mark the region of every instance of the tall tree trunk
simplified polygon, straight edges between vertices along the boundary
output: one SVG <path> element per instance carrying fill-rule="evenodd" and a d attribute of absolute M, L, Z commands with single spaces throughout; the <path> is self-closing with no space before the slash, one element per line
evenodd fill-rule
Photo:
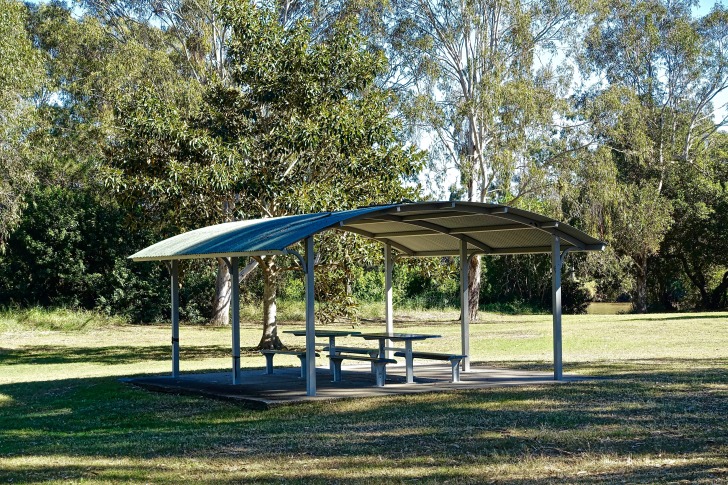
<path fill-rule="evenodd" d="M 273 256 L 262 257 L 261 268 L 263 272 L 264 280 L 263 307 L 263 334 L 258 345 L 258 349 L 281 349 L 284 347 L 277 333 L 277 323 L 276 319 L 277 313 L 276 301 L 277 295 L 277 285 L 278 269 L 275 265 L 275 261 Z"/>
<path fill-rule="evenodd" d="M 229 312 L 231 300 L 231 276 L 228 266 L 222 258 L 217 258 L 218 266 L 216 281 L 216 289 L 212 304 L 212 317 L 209 323 L 217 325 L 230 325 L 230 317 Z"/>
<path fill-rule="evenodd" d="M 701 309 L 707 309 L 710 305 L 710 298 L 706 280 L 705 280 L 703 268 L 698 265 L 693 265 L 691 266 L 684 254 L 679 254 L 678 257 L 681 263 L 684 272 L 699 292 L 701 296 Z"/>
<path fill-rule="evenodd" d="M 637 313 L 646 313 L 647 309 L 647 257 L 636 260 L 637 269 L 635 281 L 636 284 L 635 299 L 633 303 L 633 311 Z"/>
<path fill-rule="evenodd" d="M 470 321 L 477 321 L 479 309 L 480 282 L 481 278 L 482 259 L 480 255 L 470 257 L 469 265 L 468 286 L 469 297 L 468 308 Z M 477 174 L 477 169 L 474 163 L 467 181 L 467 187 L 468 201 L 472 201 L 476 200 L 475 187 L 475 182 Z M 468 151 L 472 160 L 475 160 L 477 154 L 475 145 L 470 143 Z M 485 195 L 481 193 L 478 200 L 483 203 Z M 469 133 L 469 140 L 472 141 L 472 126 Z"/>
<path fill-rule="evenodd" d="M 725 305 L 726 301 L 726 293 L 728 290 L 728 270 L 723 275 L 721 282 L 710 294 L 708 309 L 712 310 L 716 310 L 720 309 Z"/>
<path fill-rule="evenodd" d="M 478 319 L 480 286 L 482 262 L 482 258 L 479 254 L 470 258 L 469 267 L 469 278 L 468 285 L 469 297 L 468 308 L 470 321 L 475 321 Z"/>

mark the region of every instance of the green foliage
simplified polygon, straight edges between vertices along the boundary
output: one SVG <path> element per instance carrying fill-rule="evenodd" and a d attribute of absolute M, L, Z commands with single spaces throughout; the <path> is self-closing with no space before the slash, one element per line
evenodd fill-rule
<path fill-rule="evenodd" d="M 187 229 L 229 220 L 339 209 L 418 198 L 423 155 L 403 141 L 407 129 L 428 129 L 433 140 L 430 160 L 447 161 L 462 175 L 451 187 L 452 198 L 485 197 L 561 219 L 610 243 L 604 253 L 568 257 L 564 281 L 564 307 L 579 313 L 588 299 L 585 284 L 597 300 L 612 301 L 630 296 L 638 310 L 728 307 L 728 139 L 713 106 L 728 90 L 727 10 L 718 4 L 704 18 L 694 18 L 691 2 L 625 1 L 536 3 L 426 0 L 380 4 L 364 0 L 318 4 L 265 2 L 152 3 L 123 0 L 85 0 L 83 16 L 59 3 L 25 5 L 13 0 L 0 0 L 0 244 L 9 252 L 0 259 L 0 300 L 3 304 L 66 305 L 123 314 L 127 319 L 155 321 L 168 313 L 167 276 L 162 265 L 127 263 L 130 250 Z M 358 301 L 382 301 L 382 248 L 351 234 L 329 232 L 316 239 L 321 264 L 315 282 L 321 320 L 358 316 Z M 550 269 L 546 257 L 489 258 L 482 276 L 481 304 L 491 309 L 542 311 L 550 306 Z M 396 305 L 436 308 L 458 305 L 454 259 L 397 263 L 394 288 Z M 210 319 L 215 263 L 183 264 L 182 316 L 196 322 Z M 286 257 L 267 267 L 277 274 L 280 296 L 296 300 L 304 294 L 299 271 L 278 275 L 293 265 Z M 262 297 L 266 279 L 258 269 L 244 281 L 242 297 L 253 305 Z M 558 66 L 557 48 L 581 69 L 584 84 L 565 97 L 571 72 Z M 583 33 L 583 42 L 568 42 Z"/>
<path fill-rule="evenodd" d="M 725 308 L 728 304 L 728 172 L 728 134 L 718 133 L 706 157 L 697 164 L 686 167 L 681 183 L 669 189 L 674 208 L 674 223 L 667 235 L 663 247 L 664 257 L 659 263 L 666 280 L 679 281 L 683 273 L 687 279 L 685 286 L 690 285 L 699 294 L 695 306 L 707 309 Z"/>
<path fill-rule="evenodd" d="M 32 130 L 37 121 L 32 107 L 32 97 L 39 85 L 42 78 L 40 58 L 25 28 L 27 10 L 23 4 L 14 0 L 0 0 L 0 247 L 1 251 L 9 233 L 19 221 L 24 204 L 24 194 L 29 191 L 35 178 L 28 162 L 33 148 L 27 138 L 27 133 Z"/>
<path fill-rule="evenodd" d="M 67 307 L 87 309 L 98 309 L 107 313 L 121 315 L 133 321 L 156 321 L 164 317 L 168 304 L 165 273 L 160 265 L 154 263 L 134 264 L 125 259 L 130 247 L 139 247 L 154 239 L 152 235 L 130 233 L 124 228 L 123 219 L 127 215 L 112 203 L 103 202 L 86 190 L 54 188 L 38 188 L 34 193 L 21 222 L 7 242 L 8 251 L 0 260 L 0 304 L 9 305 Z"/>
<path fill-rule="evenodd" d="M 660 291 L 648 292 L 649 271 L 655 270 L 676 282 L 674 270 L 669 277 L 664 258 L 669 251 L 669 230 L 678 231 L 682 221 L 706 221 L 700 216 L 701 204 L 682 203 L 691 185 L 711 186 L 715 180 L 707 163 L 716 131 L 727 119 L 715 123 L 713 101 L 728 88 L 728 57 L 725 50 L 726 14 L 723 7 L 717 6 L 703 19 L 692 17 L 692 2 L 632 1 L 611 0 L 597 4 L 593 22 L 587 30 L 585 47 L 578 60 L 584 75 L 606 80 L 582 92 L 577 106 L 588 127 L 578 138 L 590 148 L 583 156 L 574 188 L 583 193 L 574 198 L 580 202 L 568 202 L 586 223 L 614 246 L 616 256 L 627 260 L 633 282 L 633 300 L 636 311 L 646 311 L 650 296 L 671 291 L 672 282 L 662 281 Z M 703 280 L 708 266 L 698 263 L 690 279 Z"/>
<path fill-rule="evenodd" d="M 39 4 L 32 8 L 28 24 L 28 29 L 44 62 L 46 74 L 42 94 L 36 99 L 38 116 L 42 122 L 31 137 L 33 144 L 44 148 L 35 154 L 35 170 L 42 184 L 85 185 L 92 181 L 96 186 L 98 166 L 103 157 L 103 149 L 115 133 L 114 108 L 124 97 L 136 91 L 146 82 L 163 86 L 175 79 L 176 68 L 162 48 L 160 30 L 144 24 L 137 24 L 132 31 L 117 36 L 101 19 L 87 15 L 79 18 L 61 3 Z"/>
<path fill-rule="evenodd" d="M 524 255 L 522 256 L 499 256 L 486 258 L 482 275 L 481 306 L 490 311 L 499 311 L 507 313 L 519 312 L 528 313 L 551 311 L 551 264 L 549 255 Z M 576 279 L 576 274 L 569 271 L 578 265 L 579 256 L 571 254 L 566 260 L 562 280 L 562 311 L 566 314 L 584 314 L 592 297 L 583 284 Z"/>
<path fill-rule="evenodd" d="M 550 308 L 551 301 L 550 296 L 551 287 L 550 270 L 550 258 L 546 255 L 527 256 L 507 256 L 487 257 L 484 261 L 484 270 L 482 274 L 483 288 L 481 295 L 481 304 L 489 304 L 518 302 L 544 309 Z"/>
<path fill-rule="evenodd" d="M 459 292 L 459 276 L 455 260 L 451 258 L 438 258 L 427 261 L 413 261 L 399 260 L 394 268 L 393 281 L 393 295 L 396 307 L 419 309 L 439 309 L 459 307 L 460 303 Z"/>

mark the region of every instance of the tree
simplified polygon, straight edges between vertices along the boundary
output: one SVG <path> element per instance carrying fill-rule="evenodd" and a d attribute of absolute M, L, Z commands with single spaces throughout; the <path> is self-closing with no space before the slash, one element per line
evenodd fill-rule
<path fill-rule="evenodd" d="M 617 209 L 617 218 L 613 220 L 615 231 L 611 236 L 622 254 L 632 258 L 636 284 L 634 305 L 636 310 L 645 311 L 647 307 L 647 273 L 651 254 L 656 255 L 672 221 L 672 215 L 666 212 L 692 172 L 691 166 L 700 165 L 718 128 L 726 123 L 726 118 L 715 123 L 713 100 L 728 88 L 728 58 L 726 54 L 726 12 L 718 5 L 705 19 L 692 19 L 690 2 L 627 1 L 611 0 L 599 5 L 594 22 L 587 33 L 586 46 L 580 65 L 585 78 L 605 79 L 581 94 L 582 115 L 588 120 L 591 140 L 609 148 L 609 153 L 598 163 L 614 163 L 618 188 L 613 194 L 625 204 L 624 209 Z M 639 242 L 636 237 L 650 239 Z"/>
<path fill-rule="evenodd" d="M 32 147 L 28 142 L 28 131 L 33 129 L 35 119 L 32 98 L 42 79 L 41 58 L 34 49 L 25 27 L 27 16 L 27 9 L 22 3 L 11 0 L 0 0 L 0 91 L 0 248 L 2 248 L 8 235 L 19 221 L 24 203 L 24 196 L 31 187 L 34 180 L 34 174 L 29 160 Z"/>
<path fill-rule="evenodd" d="M 414 176 L 421 160 L 415 149 L 404 147 L 398 140 L 398 125 L 390 115 L 390 94 L 374 85 L 375 78 L 387 63 L 381 54 L 364 50 L 365 41 L 351 22 L 339 23 L 323 37 L 312 38 L 310 27 L 300 22 L 287 29 L 278 22 L 276 10 L 262 8 L 248 2 L 229 3 L 223 12 L 232 30 L 228 52 L 230 81 L 201 86 L 203 97 L 192 104 L 181 98 L 163 100 L 151 86 L 130 97 L 117 113 L 123 129 L 108 154 L 112 169 L 108 180 L 126 199 L 150 209 L 150 213 L 176 222 L 178 227 L 222 222 L 221 214 L 237 218 L 271 217 L 322 210 L 334 210 L 402 199 L 413 194 L 402 187 L 403 177 Z M 280 347 L 275 318 L 276 283 L 282 267 L 275 257 L 258 258 L 264 277 L 264 323 L 260 347 Z M 219 211 L 221 199 L 226 210 Z"/>
<path fill-rule="evenodd" d="M 466 199 L 472 201 L 518 204 L 523 196 L 539 194 L 543 188 L 550 157 L 544 155 L 553 135 L 555 114 L 562 108 L 562 96 L 569 73 L 556 69 L 550 52 L 562 40 L 575 20 L 573 6 L 567 1 L 542 2 L 418 0 L 396 3 L 397 22 L 392 47 L 400 58 L 399 71 L 409 74 L 408 114 L 434 138 L 432 173 L 444 174 L 456 170 Z M 471 258 L 469 289 L 471 297 L 469 308 L 471 320 L 477 317 L 481 267 L 480 257 Z"/>
<path fill-rule="evenodd" d="M 673 197 L 674 215 L 674 224 L 666 236 L 661 251 L 665 260 L 676 260 L 679 267 L 699 294 L 699 307 L 711 310 L 728 307 L 728 134 L 720 132 L 715 135 L 713 144 L 705 159 L 698 163 L 685 167 L 686 173 L 681 183 L 676 189 Z"/>
<path fill-rule="evenodd" d="M 219 0 L 189 0 L 182 2 L 174 0 L 83 0 L 83 4 L 104 26 L 119 45 L 137 45 L 140 41 L 148 48 L 154 42 L 152 49 L 158 53 L 165 52 L 178 71 L 178 75 L 183 79 L 189 79 L 189 87 L 193 91 L 218 83 L 226 86 L 230 80 L 227 50 L 231 27 L 221 11 L 223 2 Z M 322 37 L 338 16 L 335 2 L 323 2 L 315 6 L 306 2 L 273 0 L 269 2 L 257 2 L 258 6 L 272 12 L 281 26 L 287 29 L 302 21 L 310 25 L 312 38 Z M 220 258 L 217 262 L 216 291 L 211 304 L 212 324 L 228 325 L 231 293 L 231 278 L 227 264 Z M 223 194 L 216 206 L 220 212 L 216 220 L 231 220 L 232 206 Z M 162 29 L 153 29 L 151 25 L 160 25 Z"/>

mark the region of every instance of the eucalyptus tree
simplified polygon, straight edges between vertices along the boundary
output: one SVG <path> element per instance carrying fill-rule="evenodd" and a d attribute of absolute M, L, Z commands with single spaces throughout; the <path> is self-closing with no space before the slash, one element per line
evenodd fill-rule
<path fill-rule="evenodd" d="M 519 203 L 524 196 L 540 194 L 544 186 L 551 156 L 544 156 L 554 134 L 556 114 L 564 107 L 563 96 L 570 80 L 568 71 L 559 67 L 555 51 L 578 20 L 574 4 L 564 0 L 549 1 L 469 0 L 415 0 L 395 2 L 396 20 L 391 46 L 399 57 L 397 77 L 408 80 L 403 110 L 433 141 L 430 173 L 445 175 L 454 169 L 459 179 L 454 189 L 470 201 Z M 480 257 L 471 259 L 470 280 L 470 318 L 477 316 L 481 266 Z"/>
<path fill-rule="evenodd" d="M 81 0 L 81 4 L 89 14 L 105 25 L 113 36 L 122 43 L 139 41 L 139 28 L 156 27 L 157 32 L 164 32 L 163 41 L 181 74 L 203 84 L 209 82 L 212 78 L 223 80 L 227 78 L 226 61 L 226 44 L 228 33 L 228 27 L 220 13 L 220 0 Z"/>
<path fill-rule="evenodd" d="M 706 17 L 695 19 L 691 15 L 692 1 L 632 1 L 610 0 L 599 5 L 587 34 L 585 48 L 579 63 L 584 77 L 598 81 L 580 97 L 582 113 L 589 123 L 590 136 L 606 149 L 598 152 L 603 156 L 596 163 L 614 164 L 617 187 L 613 193 L 611 239 L 618 254 L 630 260 L 636 283 L 634 306 L 637 311 L 647 311 L 647 276 L 651 257 L 659 253 L 661 244 L 673 223 L 672 204 L 696 172 L 706 171 L 707 153 L 719 128 L 728 122 L 727 118 L 715 119 L 715 114 L 721 107 L 713 104 L 728 88 L 728 15 L 719 4 Z"/>
<path fill-rule="evenodd" d="M 48 185 L 101 185 L 95 176 L 97 167 L 103 162 L 103 147 L 115 130 L 114 107 L 126 96 L 148 82 L 164 85 L 181 78 L 173 61 L 167 54 L 163 40 L 164 35 L 159 29 L 142 24 L 135 25 L 135 34 L 123 42 L 117 39 L 99 19 L 89 15 L 75 16 L 70 9 L 60 4 L 52 3 L 33 6 L 28 24 L 38 54 L 42 59 L 46 76 L 36 98 L 36 113 L 43 123 L 43 129 L 35 130 L 30 138 L 33 144 L 44 149 L 39 150 L 38 172 L 41 183 Z"/>
<path fill-rule="evenodd" d="M 0 249 L 8 234 L 19 220 L 24 201 L 24 195 L 35 180 L 30 160 L 32 148 L 28 142 L 28 131 L 33 129 L 36 123 L 33 97 L 43 78 L 41 59 L 33 47 L 31 39 L 25 27 L 28 15 L 27 8 L 20 2 L 13 0 L 0 0 L 0 81 Z"/>
<path fill-rule="evenodd" d="M 187 225 L 221 222 L 220 199 L 226 206 L 226 212 L 236 218 L 271 217 L 322 210 L 334 210 L 397 200 L 413 194 L 402 186 L 403 177 L 413 177 L 419 166 L 420 154 L 398 142 L 398 125 L 390 113 L 390 93 L 375 86 L 375 76 L 385 68 L 386 60 L 380 53 L 367 51 L 366 43 L 351 21 L 338 23 L 323 35 L 313 38 L 310 25 L 299 21 L 289 28 L 280 23 L 277 10 L 257 6 L 250 2 L 231 2 L 222 10 L 231 28 L 227 52 L 230 80 L 203 86 L 201 99 L 191 99 L 180 92 L 165 100 L 152 85 L 131 96 L 116 115 L 123 124 L 117 143 L 109 148 L 109 184 L 157 217 L 168 217 Z M 276 327 L 276 282 L 285 264 L 274 257 L 257 258 L 264 275 L 264 326 L 260 347 L 281 346 Z"/>
<path fill-rule="evenodd" d="M 189 80 L 188 87 L 190 91 L 199 91 L 214 85 L 228 85 L 232 83 L 228 55 L 231 27 L 223 12 L 224 1 L 219 0 L 83 0 L 82 4 L 91 15 L 102 23 L 113 37 L 121 44 L 134 44 L 143 39 L 154 39 L 159 53 L 165 52 L 176 67 L 180 78 Z M 271 0 L 254 2 L 258 8 L 268 11 L 284 30 L 292 29 L 299 23 L 306 23 L 311 38 L 324 40 L 340 16 L 346 16 L 348 1 L 340 2 L 335 1 L 307 2 L 295 0 Z M 231 279 L 228 266 L 222 259 L 218 259 L 215 296 L 212 301 L 212 323 L 223 325 L 228 324 L 231 293 Z M 232 220 L 236 216 L 228 194 L 221 192 L 216 208 L 207 205 L 201 222 Z"/>

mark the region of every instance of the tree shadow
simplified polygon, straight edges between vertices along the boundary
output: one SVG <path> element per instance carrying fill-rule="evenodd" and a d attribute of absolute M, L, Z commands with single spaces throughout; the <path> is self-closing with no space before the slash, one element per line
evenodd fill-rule
<path fill-rule="evenodd" d="M 643 314 L 626 320 L 633 321 L 643 321 L 646 319 L 652 321 L 661 321 L 684 320 L 728 319 L 728 313 L 722 312 L 719 314 L 705 314 L 705 313 L 693 315 L 688 315 L 682 314 L 674 316 L 658 317 L 653 317 L 649 314 Z"/>
<path fill-rule="evenodd" d="M 450 480 L 479 482 L 489 480 L 488 466 L 545 458 L 556 463 L 602 455 L 639 459 L 662 454 L 705 457 L 705 463 L 674 464 L 656 471 L 654 466 L 635 465 L 616 472 L 567 477 L 571 483 L 658 481 L 661 473 L 671 481 L 679 479 L 713 481 L 726 477 L 728 434 L 726 429 L 728 368 L 725 361 L 684 361 L 666 370 L 663 360 L 640 366 L 618 363 L 609 379 L 557 385 L 530 386 L 385 397 L 277 408 L 264 412 L 242 409 L 232 404 L 196 397 L 152 393 L 122 384 L 112 377 L 9 384 L 0 385 L 0 393 L 5 396 L 0 417 L 0 456 L 69 456 L 83 458 L 127 459 L 143 468 L 149 460 L 183 457 L 187 460 L 213 461 L 227 458 L 237 463 L 263 463 L 269 466 L 251 477 L 243 470 L 229 472 L 229 481 L 273 482 L 285 477 L 326 482 L 341 480 L 371 483 L 379 473 L 410 467 L 418 471 L 407 478 L 435 482 Z M 3 470 L 6 480 L 20 481 L 46 479 L 65 472 L 75 479 L 95 478 L 72 463 L 65 467 L 55 463 L 29 470 Z M 130 470 L 92 467 L 101 479 L 109 475 L 123 481 L 136 481 Z M 553 483 L 559 477 L 549 475 L 536 479 L 504 479 L 505 483 Z M 295 461 L 320 460 L 320 466 L 303 469 Z M 150 463 L 146 482 L 160 472 Z M 610 368 L 610 363 L 596 363 L 593 368 Z"/>
<path fill-rule="evenodd" d="M 169 359 L 171 354 L 171 345 L 149 346 L 114 346 L 92 347 L 77 347 L 44 345 L 40 346 L 33 345 L 9 349 L 0 347 L 0 365 L 57 364 L 84 363 L 114 365 L 128 364 L 146 361 L 157 361 Z M 180 348 L 180 357 L 181 361 L 201 360 L 209 358 L 217 358 L 230 356 L 230 347 L 217 345 L 195 346 L 189 346 L 185 345 Z M 258 350 L 253 347 L 241 349 L 241 356 L 260 355 Z"/>

